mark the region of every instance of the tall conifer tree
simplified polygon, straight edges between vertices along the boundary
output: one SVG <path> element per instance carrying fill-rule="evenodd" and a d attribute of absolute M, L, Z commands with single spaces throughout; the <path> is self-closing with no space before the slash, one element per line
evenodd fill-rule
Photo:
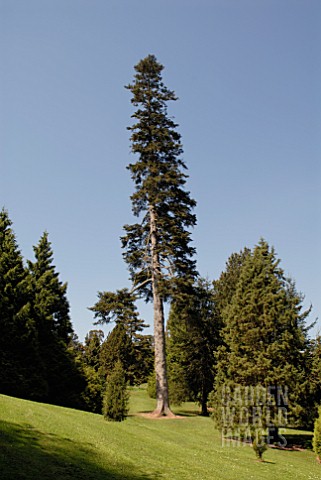
<path fill-rule="evenodd" d="M 219 349 L 218 360 L 218 374 L 216 378 L 217 401 L 221 398 L 220 387 L 240 385 L 243 387 L 260 385 L 264 387 L 271 387 L 276 393 L 276 387 L 289 388 L 290 408 L 289 413 L 295 414 L 299 410 L 300 401 L 299 394 L 300 384 L 304 382 L 304 353 L 307 347 L 307 329 L 305 321 L 309 311 L 302 312 L 302 298 L 296 291 L 293 283 L 286 278 L 273 249 L 269 247 L 266 241 L 261 240 L 252 253 L 245 259 L 234 294 L 230 302 L 223 311 L 223 317 L 225 325 L 223 329 L 223 337 L 224 345 Z"/>
<path fill-rule="evenodd" d="M 44 373 L 39 355 L 39 347 L 37 327 L 32 314 L 31 304 L 33 291 L 30 289 L 28 273 L 23 264 L 22 256 L 18 248 L 16 240 L 7 211 L 3 209 L 0 213 L 0 324 L 1 328 L 0 343 L 0 389 L 1 393 L 28 398 L 40 398 L 46 393 L 46 383 L 43 377 Z"/>
<path fill-rule="evenodd" d="M 213 282 L 213 292 L 215 313 L 217 317 L 219 317 L 222 324 L 223 324 L 223 319 L 222 317 L 224 309 L 230 304 L 236 291 L 243 265 L 250 254 L 252 250 L 245 248 L 239 252 L 231 254 L 226 263 L 226 267 L 218 279 Z"/>
<path fill-rule="evenodd" d="M 132 94 L 132 103 L 137 109 L 133 115 L 135 123 L 128 128 L 131 132 L 132 152 L 139 157 L 137 162 L 128 166 L 135 185 L 135 192 L 131 197 L 133 214 L 139 218 L 139 223 L 124 226 L 126 233 L 122 240 L 125 260 L 129 266 L 133 285 L 145 299 L 153 301 L 154 317 L 155 363 L 157 402 L 154 415 L 172 415 L 169 405 L 165 350 L 164 313 L 163 302 L 169 296 L 174 295 L 186 288 L 187 283 L 192 283 L 196 274 L 193 256 L 195 252 L 191 246 L 190 229 L 196 222 L 196 218 L 192 211 L 196 203 L 185 189 L 186 175 L 183 171 L 187 168 L 181 158 L 182 150 L 180 135 L 176 130 L 177 126 L 167 113 L 167 102 L 177 100 L 174 92 L 168 89 L 162 81 L 162 66 L 153 55 L 149 55 L 138 63 L 135 67 L 136 72 L 133 83 L 127 86 Z"/>
<path fill-rule="evenodd" d="M 28 262 L 33 281 L 33 287 L 35 295 L 34 308 L 39 321 L 44 332 L 55 332 L 58 338 L 67 343 L 72 339 L 73 330 L 69 313 L 69 303 L 66 294 L 67 288 L 67 284 L 60 281 L 59 276 L 53 264 L 53 251 L 48 237 L 48 233 L 44 232 L 38 243 L 34 248 L 35 262 Z"/>
<path fill-rule="evenodd" d="M 61 282 L 53 262 L 53 253 L 47 232 L 45 232 L 34 249 L 35 257 L 35 262 L 28 262 L 30 272 L 31 286 L 34 297 L 33 303 L 34 317 L 36 319 L 39 338 L 41 357 L 46 369 L 46 376 L 49 388 L 48 395 L 45 399 L 50 402 L 73 407 L 80 407 L 79 399 L 82 389 L 86 386 L 75 360 L 74 356 L 67 346 L 72 339 L 73 330 L 69 314 L 69 303 L 66 295 L 67 285 Z"/>

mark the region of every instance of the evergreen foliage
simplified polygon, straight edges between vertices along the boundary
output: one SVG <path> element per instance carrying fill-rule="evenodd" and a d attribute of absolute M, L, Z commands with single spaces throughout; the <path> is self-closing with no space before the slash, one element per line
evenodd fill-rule
<path fill-rule="evenodd" d="M 82 398 L 85 404 L 85 408 L 94 413 L 101 413 L 102 409 L 102 400 L 103 390 L 105 387 L 105 379 L 103 379 L 100 372 L 101 362 L 100 364 L 101 347 L 104 337 L 104 333 L 100 330 L 91 330 L 86 336 L 83 348 L 82 357 L 83 370 L 86 380 L 86 388 L 82 394 Z"/>
<path fill-rule="evenodd" d="M 125 372 L 126 381 L 130 381 L 132 378 L 133 352 L 133 346 L 132 341 L 123 324 L 118 323 L 108 335 L 106 339 L 102 344 L 100 354 L 100 374 L 105 380 L 109 376 L 114 369 L 117 362 L 121 362 L 122 365 Z"/>
<path fill-rule="evenodd" d="M 154 314 L 155 364 L 157 390 L 157 406 L 154 414 L 160 415 L 170 413 L 168 398 L 168 389 L 165 354 L 165 339 L 163 302 L 169 296 L 177 295 L 185 289 L 187 284 L 192 284 L 196 273 L 193 257 L 195 250 L 190 244 L 191 240 L 189 229 L 195 225 L 196 218 L 192 211 L 196 203 L 184 188 L 187 176 L 183 171 L 187 168 L 181 158 L 182 148 L 179 134 L 176 130 L 177 126 L 167 114 L 167 102 L 176 100 L 175 94 L 165 86 L 162 80 L 163 67 L 153 55 L 149 55 L 138 63 L 135 67 L 136 72 L 133 83 L 127 86 L 132 94 L 131 102 L 137 108 L 133 116 L 135 123 L 128 128 L 131 132 L 132 152 L 140 157 L 136 162 L 128 166 L 135 185 L 135 192 L 131 197 L 133 214 L 139 218 L 139 222 L 132 225 L 125 225 L 125 234 L 122 239 L 125 260 L 128 265 L 133 285 L 146 300 L 153 300 Z"/>
<path fill-rule="evenodd" d="M 45 394 L 47 387 L 44 377 L 43 365 L 39 353 L 39 343 L 37 326 L 32 316 L 32 290 L 30 289 L 28 273 L 23 264 L 23 260 L 17 245 L 15 235 L 11 227 L 12 223 L 8 216 L 8 212 L 3 209 L 0 213 L 0 321 L 1 328 L 0 345 L 0 392 L 6 394 L 26 398 L 37 399 Z"/>
<path fill-rule="evenodd" d="M 139 385 L 147 382 L 150 375 L 154 368 L 154 340 L 152 335 L 146 335 L 136 333 L 136 334 L 132 340 L 133 348 L 133 363 L 131 369 L 132 370 L 133 382 L 134 384 Z"/>
<path fill-rule="evenodd" d="M 155 372 L 152 372 L 148 378 L 147 387 L 147 392 L 150 398 L 156 399 L 156 379 Z"/>
<path fill-rule="evenodd" d="M 305 364 L 309 373 L 307 383 L 309 388 L 306 397 L 308 400 L 306 407 L 306 412 L 309 414 L 308 421 L 305 423 L 310 426 L 317 417 L 318 415 L 318 407 L 321 403 L 321 338 L 318 334 L 315 339 L 310 342 L 309 347 L 306 352 L 306 360 Z"/>
<path fill-rule="evenodd" d="M 63 284 L 59 279 L 59 275 L 55 270 L 53 263 L 53 253 L 47 232 L 44 232 L 38 243 L 34 248 L 35 262 L 28 261 L 29 269 L 31 274 L 33 283 L 32 287 L 34 294 L 34 310 L 39 322 L 39 327 L 43 333 L 48 332 L 54 333 L 60 339 L 66 343 L 70 341 L 73 331 L 69 313 L 69 303 L 66 296 L 67 284 Z"/>
<path fill-rule="evenodd" d="M 126 289 L 122 289 L 115 292 L 98 292 L 98 300 L 95 305 L 91 307 L 98 324 L 110 323 L 115 320 L 116 326 L 103 345 L 101 358 L 102 366 L 102 370 L 105 376 L 109 373 L 115 362 L 118 358 L 122 359 L 127 377 L 131 384 L 139 384 L 147 381 L 147 379 L 153 367 L 153 352 L 152 337 L 141 333 L 148 325 L 140 318 L 135 303 L 137 297 Z"/>
<path fill-rule="evenodd" d="M 168 324 L 168 352 L 170 380 L 170 399 L 174 398 L 176 403 L 180 400 L 192 399 L 200 403 L 202 415 L 208 415 L 207 404 L 208 395 L 212 391 L 215 372 L 215 353 L 220 342 L 220 324 L 215 314 L 213 290 L 208 280 L 200 278 L 189 297 L 188 302 L 172 304 Z"/>
<path fill-rule="evenodd" d="M 73 331 L 69 313 L 69 305 L 66 295 L 67 285 L 61 282 L 53 264 L 53 252 L 46 231 L 40 239 L 38 245 L 34 247 L 35 262 L 28 261 L 30 289 L 33 293 L 32 308 L 38 334 L 40 356 L 45 369 L 45 376 L 48 387 L 48 392 L 42 399 L 51 403 L 67 406 L 81 407 L 80 398 L 81 392 L 85 387 L 85 381 L 75 360 L 72 349 L 67 348 L 72 339 Z"/>
<path fill-rule="evenodd" d="M 222 402 L 222 388 L 231 388 L 257 386 L 269 387 L 276 394 L 281 389 L 288 389 L 289 399 L 288 412 L 292 421 L 300 414 L 302 400 L 299 386 L 305 382 L 304 353 L 307 347 L 307 329 L 305 321 L 309 311 L 301 312 L 302 297 L 296 292 L 294 283 L 286 278 L 273 249 L 270 248 L 266 241 L 261 240 L 252 253 L 246 258 L 240 273 L 235 292 L 227 306 L 222 311 L 224 323 L 222 332 L 224 344 L 218 350 L 215 403 L 218 407 Z M 220 416 L 221 409 L 216 408 L 216 419 L 221 426 L 224 419 Z M 262 410 L 263 427 L 268 424 L 268 419 Z M 277 430 L 277 421 L 272 418 L 272 422 Z M 279 406 L 275 398 L 276 412 Z"/>
<path fill-rule="evenodd" d="M 84 362 L 89 366 L 93 368 L 98 371 L 100 367 L 100 362 L 101 346 L 103 342 L 104 338 L 104 334 L 102 330 L 92 330 L 85 336 L 84 349 L 83 355 L 84 357 Z"/>
<path fill-rule="evenodd" d="M 118 360 L 115 365 L 113 370 L 109 376 L 107 381 L 107 385 L 103 400 L 103 414 L 105 419 L 109 421 L 115 421 L 119 422 L 125 420 L 128 413 L 129 394 L 127 390 L 127 384 L 124 369 L 120 360 Z"/>
<path fill-rule="evenodd" d="M 312 380 L 314 380 L 315 384 L 315 390 L 319 389 L 319 394 L 320 396 L 321 378 L 321 336 L 317 334 L 317 336 L 312 343 L 311 347 L 310 352 L 311 353 L 313 362 L 312 367 Z"/>
<path fill-rule="evenodd" d="M 319 415 L 314 424 L 313 446 L 313 449 L 317 456 L 320 461 L 321 461 L 321 407 L 319 407 Z"/>
<path fill-rule="evenodd" d="M 222 272 L 218 280 L 213 281 L 213 287 L 214 307 L 216 316 L 220 318 L 220 321 L 223 326 L 223 311 L 231 302 L 236 290 L 244 263 L 251 252 L 249 248 L 245 248 L 238 253 L 231 254 L 226 263 L 225 271 Z"/>
<path fill-rule="evenodd" d="M 147 298 L 152 298 L 151 281 L 153 275 L 152 252 L 153 248 L 151 235 L 156 234 L 156 248 L 158 259 L 158 287 L 162 293 L 168 293 L 180 279 L 185 283 L 184 276 L 190 277 L 195 274 L 195 261 L 191 259 L 196 250 L 190 246 L 190 233 L 185 229 L 196 225 L 196 216 L 190 212 L 197 204 L 184 189 L 187 177 L 183 170 L 187 169 L 180 157 L 182 153 L 182 146 L 180 142 L 180 135 L 176 130 L 177 124 L 167 115 L 167 102 L 178 100 L 174 92 L 169 90 L 163 83 L 161 74 L 163 67 L 153 55 L 149 55 L 135 66 L 136 73 L 134 82 L 126 87 L 132 92 L 132 104 L 138 108 L 132 117 L 136 120 L 135 125 L 128 127 L 131 132 L 132 152 L 139 155 L 139 161 L 128 166 L 135 185 L 135 192 L 131 197 L 134 215 L 143 219 L 139 224 L 124 226 L 127 235 L 123 237 L 124 257 L 129 266 L 134 286 L 146 281 L 144 292 Z M 150 230 L 153 218 L 156 223 L 155 232 Z"/>
<path fill-rule="evenodd" d="M 253 441 L 252 445 L 255 453 L 258 460 L 261 461 L 263 460 L 263 455 L 264 453 L 267 449 L 267 444 L 266 444 L 264 439 L 261 435 L 257 434 Z"/>
<path fill-rule="evenodd" d="M 98 300 L 93 307 L 89 308 L 94 312 L 94 318 L 97 320 L 95 324 L 106 324 L 114 322 L 123 324 L 132 339 L 135 337 L 136 333 L 141 331 L 148 326 L 144 324 L 143 320 L 139 318 L 139 315 L 135 304 L 136 296 L 125 288 L 124 288 L 115 292 L 98 292 Z"/>

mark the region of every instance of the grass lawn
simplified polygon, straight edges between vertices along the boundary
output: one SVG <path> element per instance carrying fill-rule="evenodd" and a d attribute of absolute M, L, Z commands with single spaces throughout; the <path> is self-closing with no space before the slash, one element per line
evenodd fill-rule
<path fill-rule="evenodd" d="M 175 413 L 185 415 L 184 419 L 152 419 L 136 414 L 153 410 L 154 400 L 149 399 L 144 389 L 136 388 L 131 390 L 131 404 L 130 415 L 127 420 L 121 423 L 105 422 L 103 416 L 54 406 L 36 403 L 0 395 L 0 480 L 110 480 L 157 480 L 247 480 L 251 479 L 314 480 L 321 480 L 321 465 L 317 464 L 313 451 L 289 451 L 270 449 L 264 454 L 265 462 L 261 463 L 256 461 L 254 453 L 250 446 L 234 447 L 222 446 L 220 433 L 215 430 L 211 419 L 198 417 L 196 405 L 189 403 L 175 409 Z M 311 439 L 311 433 L 290 430 L 291 440 L 297 435 Z"/>

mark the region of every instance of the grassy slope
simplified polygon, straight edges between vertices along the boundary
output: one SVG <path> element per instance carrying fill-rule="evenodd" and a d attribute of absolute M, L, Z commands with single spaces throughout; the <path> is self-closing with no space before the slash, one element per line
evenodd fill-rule
<path fill-rule="evenodd" d="M 149 399 L 144 390 L 136 389 L 132 391 L 131 406 L 131 416 L 123 423 L 110 423 L 103 420 L 102 416 L 59 407 L 35 403 L 0 395 L 0 478 L 4 480 L 67 480 L 71 479 L 84 480 L 146 480 L 150 479 L 191 480 L 227 480 L 272 479 L 321 480 L 321 466 L 316 463 L 314 454 L 310 451 L 299 452 L 293 451 L 268 450 L 265 455 L 266 462 L 260 463 L 255 460 L 253 450 L 249 446 L 241 447 L 222 447 L 220 435 L 214 428 L 211 419 L 198 417 L 193 414 L 195 407 L 190 404 L 186 404 L 175 412 L 187 414 L 185 419 L 155 420 L 132 415 L 139 411 L 147 411 L 153 408 L 154 401 Z"/>

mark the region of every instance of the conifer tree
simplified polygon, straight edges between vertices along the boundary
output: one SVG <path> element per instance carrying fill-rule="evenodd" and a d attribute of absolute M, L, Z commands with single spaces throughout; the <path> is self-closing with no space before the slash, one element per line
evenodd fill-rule
<path fill-rule="evenodd" d="M 315 339 L 311 343 L 310 348 L 308 351 L 308 356 L 311 361 L 311 371 L 309 381 L 313 395 L 314 400 L 319 406 L 321 403 L 321 336 L 317 335 Z"/>
<path fill-rule="evenodd" d="M 45 332 L 55 332 L 58 338 L 67 343 L 72 339 L 73 330 L 69 314 L 69 303 L 66 296 L 67 284 L 61 282 L 53 264 L 53 253 L 47 232 L 44 232 L 38 243 L 34 248 L 35 262 L 28 261 L 29 268 L 32 277 L 35 296 L 34 307 L 42 329 Z"/>
<path fill-rule="evenodd" d="M 220 388 L 238 386 L 257 386 L 270 387 L 275 393 L 280 389 L 289 389 L 289 413 L 294 415 L 300 403 L 298 387 L 304 380 L 304 352 L 307 345 L 307 329 L 305 321 L 309 311 L 302 312 L 302 298 L 296 291 L 293 283 L 286 278 L 273 249 L 269 247 L 266 241 L 261 240 L 252 253 L 248 255 L 243 265 L 235 293 L 230 302 L 223 311 L 225 325 L 223 329 L 223 337 L 224 345 L 220 347 L 218 357 L 218 373 L 216 379 L 217 403 L 222 398 Z M 277 438 L 277 424 L 275 424 L 276 436 Z M 263 424 L 267 419 L 263 418 Z"/>
<path fill-rule="evenodd" d="M 0 389 L 1 393 L 27 398 L 37 399 L 46 393 L 46 385 L 42 363 L 39 356 L 39 350 L 38 333 L 31 309 L 32 293 L 29 287 L 28 273 L 23 264 L 22 256 L 18 248 L 14 232 L 11 227 L 12 223 L 8 216 L 8 212 L 3 209 L 0 213 L 0 324 L 1 328 L 0 345 Z"/>
<path fill-rule="evenodd" d="M 131 339 L 122 323 L 117 323 L 113 329 L 108 335 L 101 347 L 100 354 L 100 374 L 105 379 L 109 376 L 115 367 L 116 363 L 120 361 L 123 367 L 127 381 L 132 381 L 133 349 L 133 344 Z"/>
<path fill-rule="evenodd" d="M 93 312 L 98 324 L 109 323 L 115 321 L 117 325 L 122 325 L 123 328 L 114 329 L 104 343 L 101 361 L 103 362 L 102 371 L 107 368 L 105 375 L 115 363 L 115 359 L 123 354 L 116 350 L 123 349 L 126 354 L 127 360 L 124 364 L 126 371 L 126 375 L 131 384 L 140 384 L 147 380 L 152 368 L 152 336 L 142 334 L 143 330 L 149 326 L 140 318 L 135 304 L 136 296 L 125 288 L 114 292 L 98 292 L 99 299 L 91 309 Z M 107 356 L 111 360 L 106 363 Z M 119 338 L 118 339 L 115 345 L 115 338 Z"/>
<path fill-rule="evenodd" d="M 137 333 L 133 339 L 133 364 L 132 368 L 133 376 L 133 383 L 139 385 L 147 382 L 150 375 L 153 371 L 154 361 L 154 347 L 153 336 L 151 335 Z"/>
<path fill-rule="evenodd" d="M 85 386 L 85 382 L 77 365 L 74 356 L 68 346 L 72 339 L 73 330 L 69 314 L 69 304 L 66 294 L 67 284 L 62 283 L 53 263 L 53 252 L 46 231 L 40 239 L 38 245 L 34 247 L 35 262 L 28 261 L 30 276 L 30 287 L 33 292 L 33 315 L 36 320 L 42 361 L 45 366 L 47 383 L 49 388 L 48 395 L 45 400 L 54 403 L 67 406 L 80 407 L 79 399 L 82 390 Z"/>
<path fill-rule="evenodd" d="M 300 426 L 302 426 L 308 429 L 313 429 L 314 422 L 318 415 L 318 409 L 321 402 L 321 338 L 319 334 L 315 338 L 310 340 L 307 349 L 303 353 L 305 357 L 304 363 L 305 371 L 305 377 L 306 381 L 301 384 L 301 397 L 305 400 L 302 406 L 302 412 L 300 416 L 301 420 Z"/>
<path fill-rule="evenodd" d="M 213 290 L 208 280 L 199 278 L 193 292 L 184 304 L 172 303 L 168 324 L 168 350 L 170 381 L 170 395 L 172 399 L 172 388 L 183 394 L 181 400 L 185 400 L 186 394 L 201 405 L 201 415 L 208 416 L 207 404 L 208 396 L 212 390 L 215 372 L 215 353 L 220 343 L 220 325 L 219 320 L 215 315 Z"/>
<path fill-rule="evenodd" d="M 84 346 L 83 350 L 84 362 L 89 366 L 93 368 L 98 371 L 100 367 L 100 362 L 101 346 L 103 342 L 104 338 L 104 334 L 102 330 L 92 330 L 86 335 L 85 339 Z"/>
<path fill-rule="evenodd" d="M 115 322 L 118 324 L 122 324 L 132 341 L 135 341 L 140 332 L 141 332 L 150 325 L 145 324 L 143 320 L 139 318 L 139 314 L 135 302 L 137 299 L 136 294 L 130 293 L 126 287 L 115 292 L 98 292 L 98 300 L 90 310 L 94 312 L 94 317 L 96 320 L 96 324 L 101 324 Z"/>
<path fill-rule="evenodd" d="M 127 385 L 125 377 L 125 372 L 120 360 L 116 362 L 113 370 L 108 378 L 106 389 L 103 400 L 103 412 L 104 418 L 108 421 L 115 421 L 119 422 L 126 419 L 128 412 L 129 395 L 127 389 Z"/>
<path fill-rule="evenodd" d="M 133 83 L 127 86 L 132 94 L 132 103 L 137 109 L 133 115 L 135 123 L 128 128 L 131 132 L 132 152 L 139 157 L 137 162 L 128 166 L 135 185 L 135 191 L 131 198 L 133 214 L 139 218 L 138 223 L 124 226 L 126 234 L 122 238 L 125 260 L 128 264 L 133 286 L 144 299 L 153 301 L 154 316 L 155 365 L 157 392 L 157 403 L 154 415 L 172 415 L 169 405 L 165 350 L 164 311 L 163 304 L 166 298 L 177 294 L 185 289 L 187 284 L 192 283 L 196 274 L 193 256 L 195 252 L 191 245 L 189 228 L 195 226 L 196 218 L 192 213 L 195 203 L 185 189 L 186 175 L 183 171 L 187 168 L 181 158 L 182 150 L 180 135 L 176 130 L 177 126 L 167 113 L 167 102 L 176 100 L 175 94 L 165 86 L 162 80 L 163 67 L 153 55 L 149 55 L 138 63 L 135 67 L 136 72 Z"/>
<path fill-rule="evenodd" d="M 86 386 L 82 396 L 86 409 L 95 413 L 101 413 L 102 409 L 102 398 L 103 390 L 105 387 L 105 382 L 100 373 L 101 364 L 100 361 L 101 347 L 104 337 L 103 331 L 99 330 L 92 330 L 86 335 L 84 344 L 82 348 L 80 360 L 83 368 L 83 372 L 86 379 Z"/>
<path fill-rule="evenodd" d="M 226 263 L 225 270 L 221 274 L 218 280 L 213 281 L 213 291 L 215 314 L 221 319 L 221 323 L 223 323 L 223 311 L 231 302 L 236 290 L 244 263 L 251 252 L 249 248 L 245 248 L 239 252 L 231 254 Z"/>
<path fill-rule="evenodd" d="M 321 407 L 319 407 L 319 414 L 315 421 L 314 426 L 313 445 L 313 449 L 317 456 L 318 462 L 321 463 Z"/>

